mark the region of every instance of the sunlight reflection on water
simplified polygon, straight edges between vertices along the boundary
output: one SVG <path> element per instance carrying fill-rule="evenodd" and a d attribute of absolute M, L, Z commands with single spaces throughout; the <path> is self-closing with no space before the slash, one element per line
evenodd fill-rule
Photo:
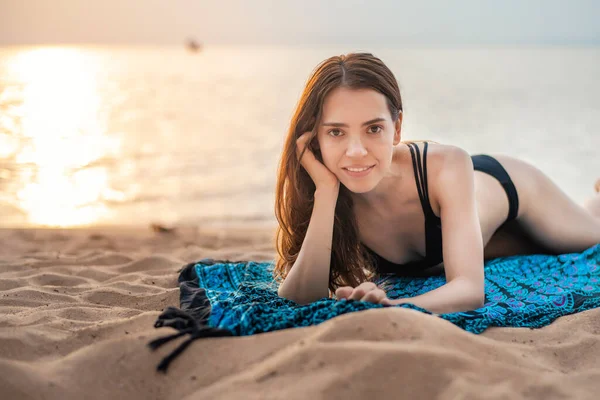
<path fill-rule="evenodd" d="M 105 136 L 104 124 L 100 115 L 100 103 L 96 76 L 100 65 L 88 55 L 76 49 L 44 48 L 23 52 L 14 57 L 8 65 L 9 73 L 22 83 L 22 101 L 13 113 L 19 116 L 21 145 L 13 160 L 20 166 L 26 166 L 25 173 L 21 178 L 22 186 L 15 192 L 19 205 L 26 214 L 30 223 L 38 225 L 71 226 L 93 223 L 108 212 L 101 200 L 108 195 L 119 197 L 121 193 L 110 191 L 107 185 L 107 171 L 103 168 L 84 170 L 79 169 L 105 155 L 109 148 L 119 145 Z"/>

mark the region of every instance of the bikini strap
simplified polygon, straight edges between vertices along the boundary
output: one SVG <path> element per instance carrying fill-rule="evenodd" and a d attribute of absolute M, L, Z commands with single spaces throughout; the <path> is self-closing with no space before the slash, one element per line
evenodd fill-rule
<path fill-rule="evenodd" d="M 407 144 L 410 150 L 415 178 L 415 180 L 422 208 L 426 217 L 431 218 L 439 219 L 433 211 L 431 207 L 428 193 L 427 174 L 426 161 L 427 157 L 428 142 L 424 142 L 423 159 L 423 164 L 421 167 L 421 160 L 419 147 L 413 142 Z"/>

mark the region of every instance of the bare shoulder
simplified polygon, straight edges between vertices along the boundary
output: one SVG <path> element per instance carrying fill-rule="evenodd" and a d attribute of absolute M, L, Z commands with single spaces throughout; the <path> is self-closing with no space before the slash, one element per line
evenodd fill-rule
<path fill-rule="evenodd" d="M 467 166 L 471 167 L 472 163 L 469 153 L 465 150 L 457 146 L 433 142 L 428 142 L 427 155 L 427 178 L 429 182 L 436 180 L 443 175 L 452 175 L 463 170 Z M 421 142 L 414 142 L 419 148 L 422 156 L 425 144 Z"/>
<path fill-rule="evenodd" d="M 459 180 L 466 179 L 471 179 L 468 174 L 472 174 L 473 168 L 471 158 L 468 152 L 462 148 L 454 145 L 428 142 L 426 165 L 427 183 L 431 207 L 436 215 L 440 216 L 440 206 L 439 201 L 441 192 L 446 188 Z M 423 155 L 424 142 L 415 142 Z"/>

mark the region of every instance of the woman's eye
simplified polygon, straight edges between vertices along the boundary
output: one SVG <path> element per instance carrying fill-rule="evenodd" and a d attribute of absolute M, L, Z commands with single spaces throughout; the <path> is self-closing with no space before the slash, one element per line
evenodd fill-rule
<path fill-rule="evenodd" d="M 369 128 L 369 132 L 372 133 L 378 133 L 382 130 L 381 126 L 372 126 Z"/>
<path fill-rule="evenodd" d="M 329 133 L 330 135 L 335 137 L 340 136 L 341 132 L 339 129 L 333 129 L 329 131 Z"/>

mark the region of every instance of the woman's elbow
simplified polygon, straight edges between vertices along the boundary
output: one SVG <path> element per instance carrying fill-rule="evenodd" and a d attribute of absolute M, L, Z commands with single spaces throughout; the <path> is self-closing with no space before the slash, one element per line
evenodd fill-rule
<path fill-rule="evenodd" d="M 485 288 L 483 283 L 476 283 L 471 280 L 465 279 L 463 281 L 464 285 L 463 289 L 465 294 L 468 300 L 466 302 L 472 311 L 483 307 L 485 303 Z"/>
<path fill-rule="evenodd" d="M 306 305 L 318 300 L 323 297 L 313 294 L 299 293 L 296 291 L 285 290 L 290 288 L 283 287 L 283 283 L 279 288 L 277 293 L 279 297 L 292 301 L 299 305 Z"/>
<path fill-rule="evenodd" d="M 480 297 L 478 295 L 473 302 L 473 310 L 475 310 L 481 308 L 485 305 L 485 300 L 484 296 Z"/>
<path fill-rule="evenodd" d="M 484 287 L 476 287 L 473 289 L 472 302 L 473 310 L 478 309 L 483 307 L 485 303 L 485 292 Z"/>

